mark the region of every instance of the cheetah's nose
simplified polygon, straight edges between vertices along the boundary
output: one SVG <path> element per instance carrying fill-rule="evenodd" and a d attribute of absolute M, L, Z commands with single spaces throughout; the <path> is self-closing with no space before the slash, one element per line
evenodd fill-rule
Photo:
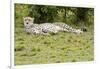
<path fill-rule="evenodd" d="M 28 24 L 28 23 L 29 22 L 25 23 Z"/>

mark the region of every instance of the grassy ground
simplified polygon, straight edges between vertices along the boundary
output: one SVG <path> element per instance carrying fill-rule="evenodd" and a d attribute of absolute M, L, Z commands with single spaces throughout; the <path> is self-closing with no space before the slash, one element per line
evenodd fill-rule
<path fill-rule="evenodd" d="M 90 29 L 89 31 L 79 35 L 77 34 L 71 33 L 67 33 L 61 32 L 55 35 L 44 36 L 42 35 L 36 35 L 28 34 L 24 32 L 23 28 L 16 28 L 15 31 L 15 50 L 14 48 L 15 52 L 15 65 L 32 64 L 41 64 L 54 63 L 58 63 L 73 62 L 88 61 L 92 61 L 94 58 L 94 53 L 93 36 L 93 30 L 91 31 Z"/>

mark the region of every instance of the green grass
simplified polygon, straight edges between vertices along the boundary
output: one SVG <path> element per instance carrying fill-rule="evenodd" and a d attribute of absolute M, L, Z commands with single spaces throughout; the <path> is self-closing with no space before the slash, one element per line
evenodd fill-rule
<path fill-rule="evenodd" d="M 71 33 L 67 33 L 61 32 L 55 35 L 47 35 L 49 36 L 37 35 L 28 34 L 23 30 L 25 29 L 21 28 L 16 27 L 15 30 L 15 50 L 14 48 L 15 52 L 15 65 L 33 64 L 41 64 L 54 63 L 58 63 L 73 62 L 88 61 L 92 61 L 94 58 L 94 48 L 93 41 L 94 43 L 93 34 L 93 30 L 91 31 L 90 29 L 89 31 L 79 35 L 77 34 Z"/>

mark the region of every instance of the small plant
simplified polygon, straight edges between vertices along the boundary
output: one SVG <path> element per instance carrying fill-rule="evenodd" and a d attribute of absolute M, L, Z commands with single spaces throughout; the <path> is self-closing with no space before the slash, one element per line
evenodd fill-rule
<path fill-rule="evenodd" d="M 17 51 L 21 51 L 26 48 L 23 46 L 16 46 L 14 50 Z"/>
<path fill-rule="evenodd" d="M 35 56 L 36 54 L 37 53 L 33 53 L 32 56 Z"/>
<path fill-rule="evenodd" d="M 74 40 L 74 42 L 77 42 L 77 40 Z"/>
<path fill-rule="evenodd" d="M 18 41 L 24 41 L 24 39 L 22 38 L 18 38 Z"/>
<path fill-rule="evenodd" d="M 81 41 L 82 40 L 77 41 L 80 43 Z"/>
<path fill-rule="evenodd" d="M 94 59 L 95 58 L 91 58 L 87 61 L 93 61 Z"/>
<path fill-rule="evenodd" d="M 36 51 L 36 49 L 34 48 L 32 48 L 32 51 Z"/>
<path fill-rule="evenodd" d="M 28 54 L 24 53 L 19 56 L 28 56 L 26 55 Z"/>
<path fill-rule="evenodd" d="M 64 47 L 60 49 L 62 50 L 66 49 L 64 48 Z"/>
<path fill-rule="evenodd" d="M 35 56 L 37 54 L 35 53 L 29 52 L 31 53 L 27 53 L 27 56 Z"/>
<path fill-rule="evenodd" d="M 52 55 L 54 56 L 51 56 L 51 58 L 55 58 L 57 56 Z"/>
<path fill-rule="evenodd" d="M 68 42 L 71 42 L 70 38 L 69 40 L 68 38 Z"/>
<path fill-rule="evenodd" d="M 62 61 L 56 61 L 56 63 L 60 63 Z"/>
<path fill-rule="evenodd" d="M 44 44 L 50 44 L 52 42 L 44 41 Z"/>
<path fill-rule="evenodd" d="M 73 58 L 72 62 L 76 62 L 75 58 L 74 60 Z"/>
<path fill-rule="evenodd" d="M 21 40 L 20 44 L 24 44 L 23 40 L 22 42 Z"/>
<path fill-rule="evenodd" d="M 42 49 L 37 49 L 38 52 L 42 51 L 40 50 Z"/>
<path fill-rule="evenodd" d="M 72 39 L 74 37 L 71 36 L 68 38 Z"/>

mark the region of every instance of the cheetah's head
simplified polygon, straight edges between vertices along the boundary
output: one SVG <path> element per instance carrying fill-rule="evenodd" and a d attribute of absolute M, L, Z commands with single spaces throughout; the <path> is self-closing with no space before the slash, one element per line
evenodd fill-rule
<path fill-rule="evenodd" d="M 25 26 L 31 26 L 33 24 L 34 20 L 34 18 L 28 17 L 23 17 L 24 25 Z"/>

